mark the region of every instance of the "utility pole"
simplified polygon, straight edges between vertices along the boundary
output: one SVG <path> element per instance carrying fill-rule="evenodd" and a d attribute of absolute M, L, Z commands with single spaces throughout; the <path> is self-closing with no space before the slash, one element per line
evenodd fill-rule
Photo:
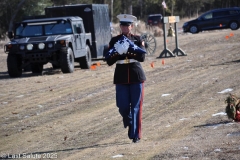
<path fill-rule="evenodd" d="M 142 0 L 140 0 L 140 18 L 142 18 L 143 11 L 142 10 L 142 2 L 143 4 Z"/>
<path fill-rule="evenodd" d="M 111 0 L 111 22 L 113 22 L 113 0 Z"/>
<path fill-rule="evenodd" d="M 165 9 L 162 5 L 163 11 L 163 17 L 165 17 Z"/>
<path fill-rule="evenodd" d="M 129 8 L 129 14 L 132 14 L 132 5 L 130 5 Z"/>
<path fill-rule="evenodd" d="M 127 2 L 127 6 L 129 6 L 128 9 L 128 14 L 132 14 L 132 0 L 128 0 Z"/>

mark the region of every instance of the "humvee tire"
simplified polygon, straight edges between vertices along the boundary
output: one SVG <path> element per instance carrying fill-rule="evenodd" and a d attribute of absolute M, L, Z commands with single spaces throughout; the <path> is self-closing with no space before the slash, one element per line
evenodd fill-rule
<path fill-rule="evenodd" d="M 60 50 L 61 62 L 61 71 L 64 73 L 72 73 L 74 70 L 74 58 L 72 49 L 69 47 L 65 47 L 67 48 L 63 48 Z"/>
<path fill-rule="evenodd" d="M 88 45 L 86 45 L 86 48 L 87 52 L 86 56 L 79 58 L 80 68 L 83 69 L 90 69 L 91 65 L 91 53 L 90 49 Z"/>
<path fill-rule="evenodd" d="M 7 63 L 8 73 L 10 77 L 21 77 L 22 75 L 22 64 L 21 57 L 18 55 L 9 53 L 7 59 Z"/>
<path fill-rule="evenodd" d="M 52 64 L 52 68 L 55 69 L 60 69 L 60 65 L 58 65 Z"/>
<path fill-rule="evenodd" d="M 43 64 L 37 63 L 33 63 L 32 65 L 31 63 L 31 67 L 32 73 L 37 74 L 41 74 L 43 70 Z"/>

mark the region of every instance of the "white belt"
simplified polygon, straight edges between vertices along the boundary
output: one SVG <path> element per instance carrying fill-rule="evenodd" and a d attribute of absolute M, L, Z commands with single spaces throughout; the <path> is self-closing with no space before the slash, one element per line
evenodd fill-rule
<path fill-rule="evenodd" d="M 119 60 L 115 63 L 120 64 L 126 64 L 130 63 L 139 62 L 137 60 L 133 59 L 125 59 L 123 60 Z"/>

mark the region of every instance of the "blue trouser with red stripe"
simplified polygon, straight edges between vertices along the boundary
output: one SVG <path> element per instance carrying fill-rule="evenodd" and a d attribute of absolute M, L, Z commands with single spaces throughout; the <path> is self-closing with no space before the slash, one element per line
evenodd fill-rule
<path fill-rule="evenodd" d="M 130 139 L 139 138 L 141 138 L 141 126 L 142 120 L 141 122 L 142 116 L 142 107 L 143 99 L 144 87 L 144 83 L 134 83 L 132 84 L 116 84 L 116 102 L 118 109 L 119 107 L 119 112 L 123 118 L 123 122 L 125 129 L 128 125 L 130 129 L 128 135 Z"/>

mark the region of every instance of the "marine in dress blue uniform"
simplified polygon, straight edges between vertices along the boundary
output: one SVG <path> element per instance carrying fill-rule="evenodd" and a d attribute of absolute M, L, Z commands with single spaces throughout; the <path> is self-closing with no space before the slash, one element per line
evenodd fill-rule
<path fill-rule="evenodd" d="M 109 50 L 115 46 L 117 53 L 112 55 L 106 59 L 107 64 L 110 66 L 116 63 L 116 66 L 114 76 L 114 83 L 116 86 L 116 104 L 123 119 L 123 124 L 126 129 L 128 126 L 128 137 L 135 143 L 139 142 L 141 138 L 142 126 L 142 109 L 144 93 L 144 82 L 146 79 L 145 74 L 140 63 L 145 60 L 145 54 L 140 54 L 132 52 L 129 52 L 123 48 L 119 47 L 115 45 L 123 35 L 133 42 L 136 45 L 145 51 L 144 43 L 140 38 L 140 36 L 135 35 L 131 34 L 131 30 L 133 26 L 133 22 L 138 19 L 136 17 L 128 14 L 121 14 L 117 16 L 120 22 L 120 27 L 122 32 L 123 33 L 119 35 L 112 38 L 109 43 Z"/>

